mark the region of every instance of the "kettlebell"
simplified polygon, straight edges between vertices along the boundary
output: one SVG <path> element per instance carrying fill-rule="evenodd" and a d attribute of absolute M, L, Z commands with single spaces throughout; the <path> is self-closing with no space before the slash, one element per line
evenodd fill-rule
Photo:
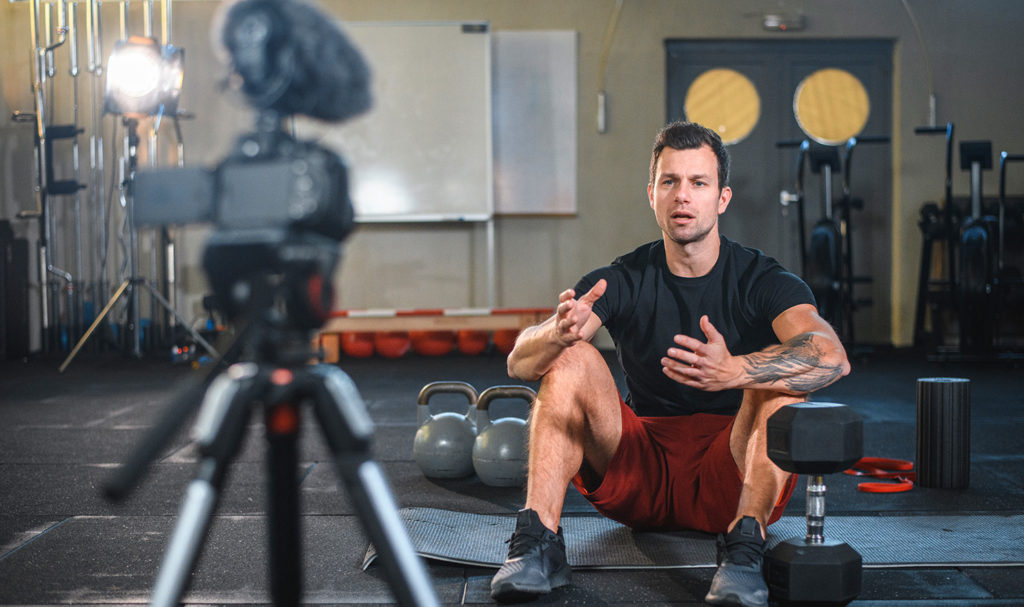
<path fill-rule="evenodd" d="M 468 383 L 459 381 L 439 381 L 427 384 L 420 391 L 417 401 L 417 412 L 418 428 L 414 440 L 413 451 L 414 459 L 424 474 L 430 478 L 460 478 L 473 474 L 472 452 L 476 431 L 474 411 L 478 397 L 476 389 Z M 467 413 L 443 412 L 433 416 L 430 412 L 429 401 L 435 394 L 458 393 L 465 395 L 469 403 Z"/>
<path fill-rule="evenodd" d="M 527 457 L 526 440 L 526 420 L 509 416 L 492 421 L 489 410 L 490 404 L 495 400 L 501 398 L 521 398 L 531 404 L 537 394 L 527 386 L 508 385 L 491 387 L 481 393 L 477 401 L 477 419 L 478 433 L 472 449 L 472 463 L 477 474 L 486 485 L 501 487 L 521 486 L 526 478 Z"/>

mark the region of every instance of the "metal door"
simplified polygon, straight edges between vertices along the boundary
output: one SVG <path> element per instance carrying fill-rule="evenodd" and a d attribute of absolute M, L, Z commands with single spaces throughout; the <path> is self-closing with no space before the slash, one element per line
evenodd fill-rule
<path fill-rule="evenodd" d="M 710 70 L 725 68 L 741 73 L 753 86 L 759 100 L 759 112 L 753 128 L 744 138 L 731 144 L 733 201 L 720 222 L 724 235 L 772 255 L 797 274 L 801 271 L 795 209 L 780 204 L 780 192 L 794 190 L 797 149 L 776 147 L 777 142 L 807 138 L 794 114 L 794 95 L 802 80 L 824 68 L 837 68 L 855 76 L 866 90 L 869 109 L 860 136 L 891 136 L 892 42 L 877 40 L 808 41 L 746 40 L 666 40 L 666 112 L 668 121 L 686 118 L 685 108 L 686 94 L 695 80 Z M 854 317 L 858 343 L 890 343 L 890 286 L 892 250 L 891 211 L 891 146 L 886 144 L 863 144 L 856 147 L 849 177 L 853 196 L 864 200 L 864 209 L 852 211 L 851 227 L 854 274 L 872 278 L 855 289 L 855 298 L 872 301 L 860 307 Z M 823 214 L 823 176 L 807 171 L 805 177 L 806 233 Z M 840 196 L 842 175 L 833 175 L 833 197 Z"/>

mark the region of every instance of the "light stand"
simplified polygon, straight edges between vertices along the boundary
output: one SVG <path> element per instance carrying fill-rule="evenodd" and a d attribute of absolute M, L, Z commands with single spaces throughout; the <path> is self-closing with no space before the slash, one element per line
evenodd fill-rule
<path fill-rule="evenodd" d="M 138 286 L 145 287 L 159 304 L 205 349 L 214 356 L 218 356 L 216 349 L 196 331 L 178 314 L 169 301 L 137 273 L 137 231 L 134 221 L 134 198 L 135 172 L 137 167 L 138 119 L 127 115 L 123 119 L 127 134 L 127 158 L 128 164 L 124 182 L 125 204 L 129 227 L 129 277 L 121 284 L 57 370 L 63 373 L 80 350 L 102 322 L 118 300 L 127 292 L 128 298 L 128 322 L 126 328 L 126 337 L 129 341 L 131 354 L 137 358 L 142 356 L 141 346 L 139 300 Z"/>
<path fill-rule="evenodd" d="M 126 130 L 126 169 L 122 187 L 128 226 L 128 277 L 117 290 L 60 366 L 58 371 L 63 372 L 123 294 L 128 294 L 128 316 L 125 333 L 130 354 L 139 359 L 142 354 L 139 291 L 140 285 L 150 291 L 154 301 L 164 308 L 200 345 L 216 357 L 216 350 L 183 319 L 178 315 L 173 306 L 160 292 L 138 275 L 138 236 L 135 224 L 135 179 L 137 167 L 138 121 L 141 116 L 162 116 L 166 113 L 175 117 L 182 84 L 184 55 L 182 49 L 168 45 L 160 46 L 155 39 L 135 36 L 117 42 L 108 62 L 104 112 L 121 116 Z"/>

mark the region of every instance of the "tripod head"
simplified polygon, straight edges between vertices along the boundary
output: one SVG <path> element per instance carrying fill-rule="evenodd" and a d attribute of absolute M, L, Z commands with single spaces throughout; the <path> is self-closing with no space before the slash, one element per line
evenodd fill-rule
<path fill-rule="evenodd" d="M 204 252 L 203 264 L 213 291 L 214 306 L 234 323 L 254 330 L 242 330 L 249 335 L 239 344 L 245 358 L 260 362 L 272 362 L 288 366 L 303 364 L 309 357 L 309 333 L 322 325 L 331 309 L 333 294 L 332 274 L 340 255 L 337 242 L 321 235 L 302 231 L 269 230 L 258 232 L 225 232 L 213 234 Z"/>

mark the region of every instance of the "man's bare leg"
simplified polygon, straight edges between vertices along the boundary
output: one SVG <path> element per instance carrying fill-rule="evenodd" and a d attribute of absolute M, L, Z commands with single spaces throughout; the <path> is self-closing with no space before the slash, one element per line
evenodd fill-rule
<path fill-rule="evenodd" d="M 598 484 L 618 446 L 622 427 L 619 397 L 611 372 L 598 350 L 588 343 L 581 342 L 566 350 L 542 381 L 537 397 L 531 409 L 529 428 L 529 472 L 527 482 L 526 508 L 535 510 L 546 527 L 552 530 L 558 529 L 566 489 L 573 476 L 580 472 L 588 483 Z"/>
<path fill-rule="evenodd" d="M 768 418 L 784 406 L 806 400 L 802 397 L 796 397 L 768 391 L 746 390 L 730 436 L 730 448 L 743 477 L 743 484 L 736 516 L 730 525 L 730 529 L 745 516 L 753 517 L 759 522 L 763 534 L 772 511 L 790 474 L 780 469 L 767 457 L 766 427 Z"/>
<path fill-rule="evenodd" d="M 579 342 L 564 351 L 542 380 L 541 387 L 531 409 L 526 507 L 517 514 L 515 531 L 510 541 L 508 558 L 492 579 L 491 596 L 499 601 L 517 601 L 530 599 L 569 583 L 571 573 L 559 524 L 566 489 L 573 476 L 580 472 L 590 487 L 600 482 L 619 443 L 621 432 L 621 414 L 618 393 L 607 364 L 595 348 L 586 342 Z"/>
<path fill-rule="evenodd" d="M 789 477 L 789 473 L 781 470 L 767 457 L 766 430 L 768 418 L 782 407 L 804 399 L 761 390 L 746 390 L 730 436 L 730 446 L 735 461 L 744 479 L 736 515 L 724 537 L 724 551 L 710 589 L 705 599 L 709 604 L 742 605 L 746 607 L 768 607 L 768 589 L 762 574 L 767 522 Z"/>

